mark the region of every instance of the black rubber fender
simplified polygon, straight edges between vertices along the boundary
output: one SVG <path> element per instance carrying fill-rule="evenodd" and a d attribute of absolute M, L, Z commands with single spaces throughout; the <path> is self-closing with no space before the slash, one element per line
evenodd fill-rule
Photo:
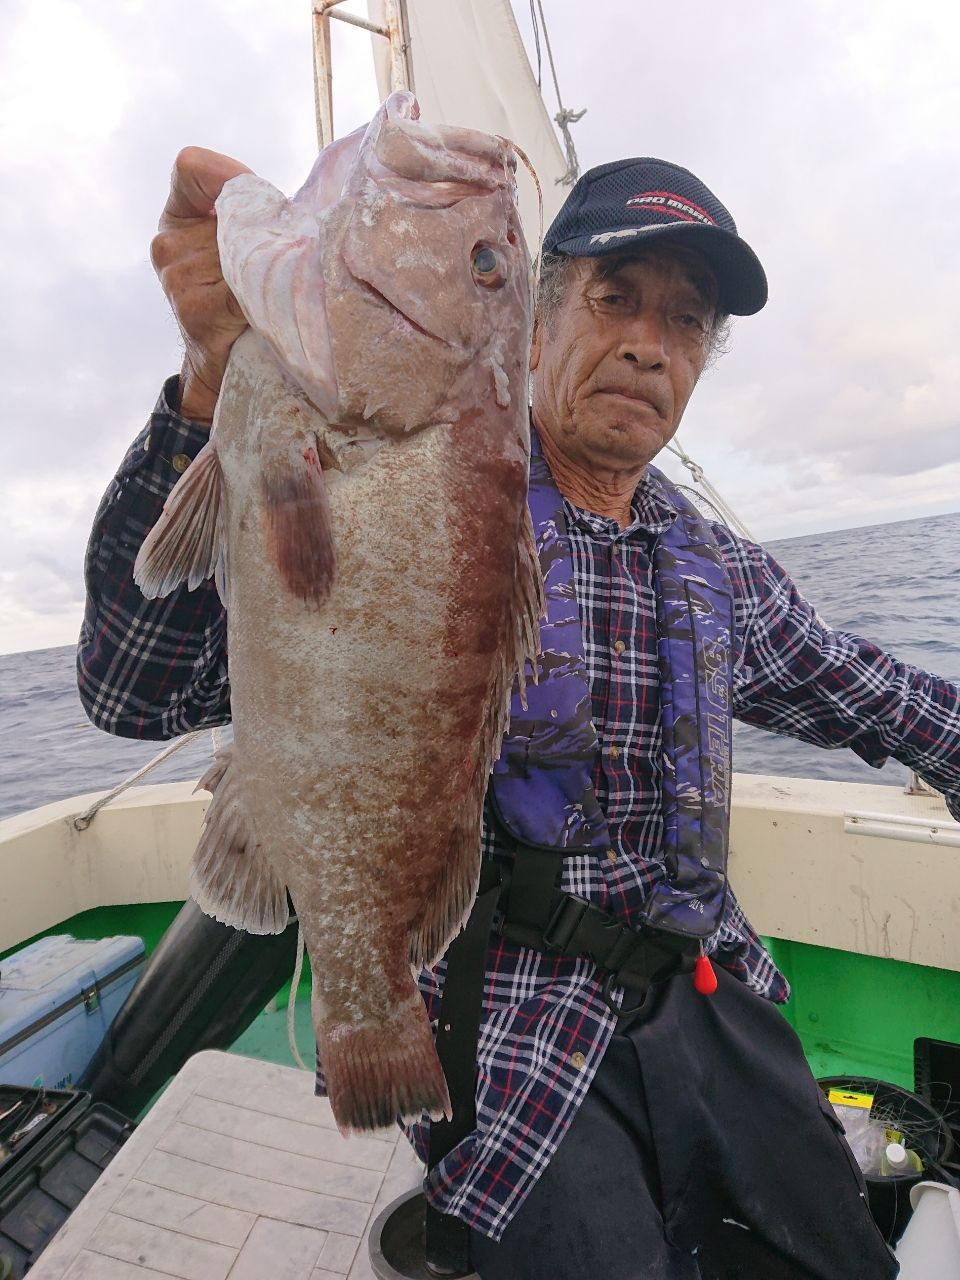
<path fill-rule="evenodd" d="M 220 924 L 189 899 L 167 929 L 76 1086 L 134 1118 L 194 1053 L 207 1049 L 227 1049 L 248 1026 L 293 973 L 298 926 L 294 917 L 281 935 L 254 935 Z"/>

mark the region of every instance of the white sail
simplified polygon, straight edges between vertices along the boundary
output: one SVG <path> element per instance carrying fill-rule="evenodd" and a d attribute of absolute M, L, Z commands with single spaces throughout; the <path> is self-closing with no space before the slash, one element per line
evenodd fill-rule
<path fill-rule="evenodd" d="M 556 184 L 568 166 L 531 69 L 509 0 L 406 0 L 414 87 L 425 119 L 473 128 L 511 139 L 525 152 L 537 172 L 543 194 L 544 229 L 549 225 L 570 188 Z M 535 186 L 521 164 L 518 176 L 520 213 L 530 252 L 537 253 L 539 237 L 539 207 Z M 389 47 L 382 38 L 372 37 L 380 97 L 389 94 Z M 382 0 L 367 0 L 371 21 L 384 22 Z"/>

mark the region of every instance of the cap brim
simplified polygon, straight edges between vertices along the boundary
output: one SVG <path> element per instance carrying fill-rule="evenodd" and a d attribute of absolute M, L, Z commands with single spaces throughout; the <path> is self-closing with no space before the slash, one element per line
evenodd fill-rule
<path fill-rule="evenodd" d="M 628 252 L 651 241 L 680 243 L 700 253 L 713 269 L 719 288 L 718 307 L 724 312 L 735 315 L 755 315 L 765 304 L 768 297 L 767 279 L 761 263 L 749 245 L 738 236 L 719 227 L 685 223 L 621 227 L 605 232 L 572 238 L 552 246 L 549 251 L 575 257 L 599 257 Z"/>

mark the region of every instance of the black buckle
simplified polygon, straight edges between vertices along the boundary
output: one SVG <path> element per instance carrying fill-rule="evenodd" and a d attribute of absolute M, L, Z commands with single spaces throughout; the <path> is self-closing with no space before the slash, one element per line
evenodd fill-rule
<path fill-rule="evenodd" d="M 687 956 L 685 948 L 673 947 L 617 921 L 585 898 L 561 892 L 557 896 L 546 923 L 541 930 L 509 920 L 509 908 L 501 930 L 504 936 L 523 945 L 565 956 L 590 959 L 603 974 L 602 998 L 609 1009 L 618 1017 L 640 1009 L 651 983 L 693 967 L 693 958 Z M 626 997 L 617 1004 L 612 995 L 614 985 L 639 993 L 638 1003 L 626 1005 Z"/>
<path fill-rule="evenodd" d="M 562 894 L 560 899 L 543 929 L 542 935 L 545 945 L 564 954 L 592 903 L 587 900 L 570 894 Z"/>
<path fill-rule="evenodd" d="M 637 988 L 640 994 L 637 1003 L 627 1006 L 626 1001 L 626 987 L 624 987 L 624 995 L 619 1004 L 614 999 L 612 995 L 612 986 L 620 985 L 618 973 L 608 970 L 602 986 L 601 997 L 610 1011 L 618 1018 L 635 1012 L 641 1008 L 646 998 L 650 984 L 649 980 L 643 987 Z"/>

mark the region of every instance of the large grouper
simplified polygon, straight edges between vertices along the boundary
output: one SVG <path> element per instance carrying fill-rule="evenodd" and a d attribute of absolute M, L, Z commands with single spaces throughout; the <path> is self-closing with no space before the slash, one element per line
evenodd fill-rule
<path fill-rule="evenodd" d="M 526 499 L 529 460 L 528 363 L 532 318 L 531 271 L 515 205 L 515 158 L 508 142 L 478 132 L 423 123 L 412 93 L 393 93 L 368 127 L 327 147 L 292 200 L 252 173 L 230 179 L 215 204 L 223 273 L 250 324 L 232 351 L 209 441 L 178 482 L 138 556 L 134 578 L 150 599 L 214 576 L 226 610 L 234 740 L 199 784 L 213 793 L 191 872 L 191 892 L 204 912 L 254 934 L 281 931 L 288 923 L 288 893 L 300 922 L 312 965 L 314 1024 L 329 1097 L 342 1132 L 379 1127 L 401 1117 L 450 1115 L 449 1096 L 414 973 L 439 958 L 468 915 L 479 877 L 482 798 L 507 722 L 512 688 L 536 653 L 542 589 Z"/>

